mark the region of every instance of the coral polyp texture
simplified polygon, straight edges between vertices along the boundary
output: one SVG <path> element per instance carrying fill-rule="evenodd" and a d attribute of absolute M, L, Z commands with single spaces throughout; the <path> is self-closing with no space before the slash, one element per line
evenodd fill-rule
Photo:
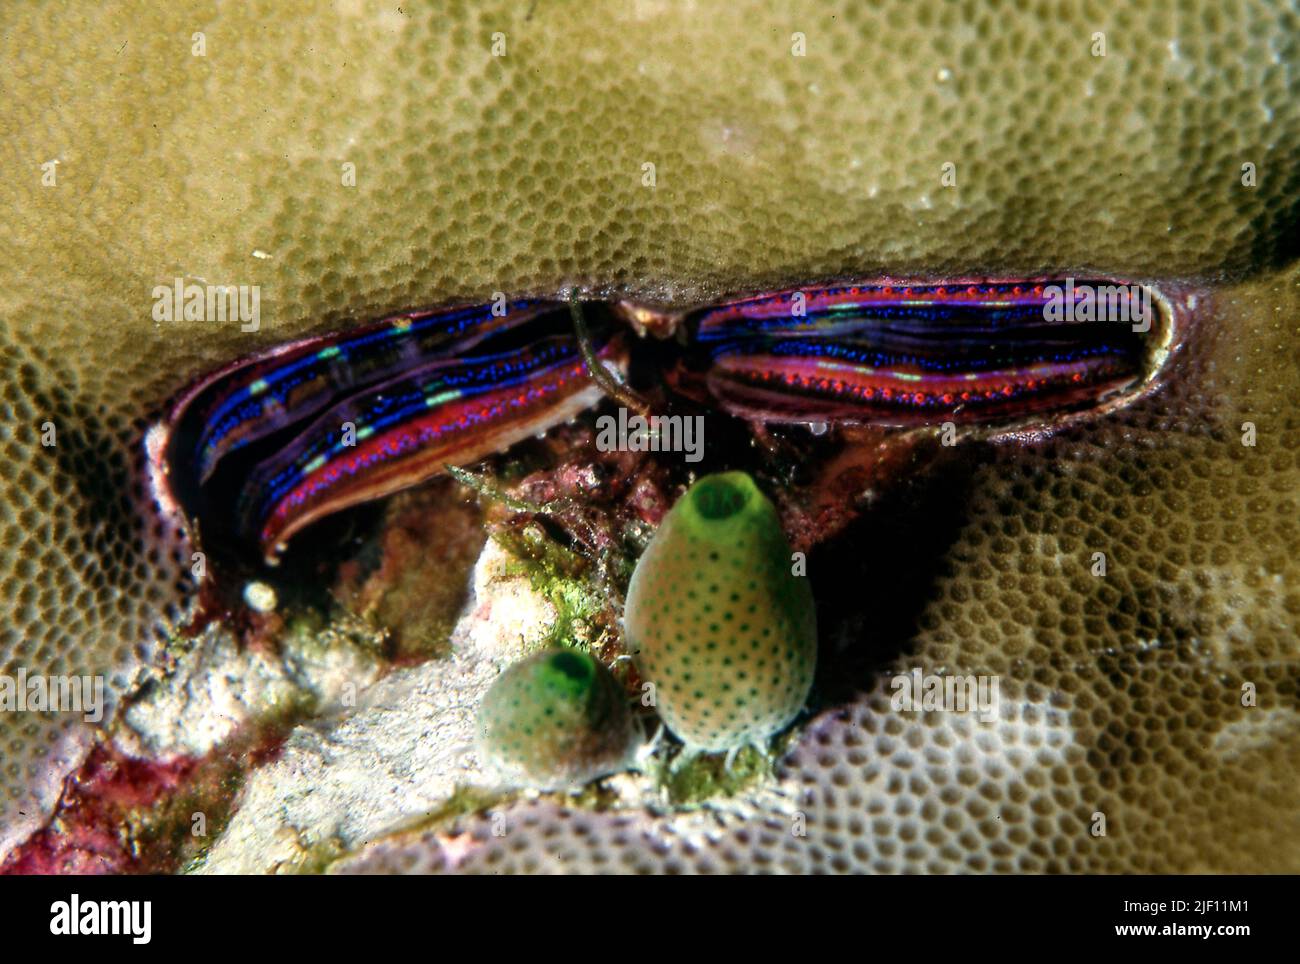
<path fill-rule="evenodd" d="M 807 576 L 793 572 L 798 566 L 773 505 L 745 472 L 731 472 L 703 477 L 689 489 L 666 516 L 633 573 L 625 607 L 626 644 L 644 681 L 654 687 L 655 706 L 670 730 L 692 750 L 720 751 L 762 742 L 789 724 L 805 703 L 813 678 L 817 652 L 816 618 Z"/>
<path fill-rule="evenodd" d="M 450 851 L 430 832 L 429 865 L 477 869 L 1300 871 L 1300 710 L 1294 695 L 1299 648 L 1300 282 L 1295 249 L 1300 162 L 1300 16 L 1282 0 L 1142 0 L 1121 5 L 889 2 L 523 4 L 501 0 L 440 6 L 244 3 L 6 4 L 0 12 L 0 170 L 0 535 L 0 673 L 103 674 L 112 697 L 103 724 L 37 713 L 0 712 L 0 859 L 45 823 L 96 739 L 110 739 L 117 701 L 163 673 L 159 648 L 193 604 L 192 549 L 151 502 L 141 443 L 145 428 L 192 378 L 269 346 L 418 307 L 556 295 L 567 288 L 689 307 L 719 296 L 853 277 L 1104 277 L 1185 285 L 1196 294 L 1196 334 L 1169 360 L 1161 389 L 1108 417 L 1053 436 L 955 449 L 941 474 L 853 494 L 874 512 L 851 559 L 863 622 L 840 621 L 822 649 L 872 654 L 798 737 L 774 798 L 762 798 L 720 834 L 673 815 L 590 813 L 545 800 L 505 808 L 516 830 L 500 841 L 477 816 L 462 831 L 480 847 Z M 1000 721 L 891 713 L 878 676 L 919 668 L 1002 676 Z M 154 320 L 152 291 L 176 281 L 258 287 L 259 324 Z M 808 837 L 789 834 L 788 807 L 806 809 Z M 917 519 L 938 519 L 944 537 L 917 539 Z M 1088 832 L 1095 811 L 1109 815 L 1105 838 Z"/>
<path fill-rule="evenodd" d="M 572 649 L 556 648 L 543 651 L 507 668 L 487 692 L 478 711 L 479 750 L 486 760 L 506 782 L 546 789 L 573 788 L 620 769 L 629 762 L 636 743 L 636 733 L 624 691 L 607 669 L 589 654 Z"/>

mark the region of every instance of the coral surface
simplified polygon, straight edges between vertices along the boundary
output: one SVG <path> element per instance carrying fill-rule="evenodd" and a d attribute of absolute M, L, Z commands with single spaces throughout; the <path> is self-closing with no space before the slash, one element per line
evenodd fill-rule
<path fill-rule="evenodd" d="M 1300 871 L 1297 499 L 1300 488 L 1300 271 L 1296 265 L 1300 132 L 1297 10 L 1282 0 L 1197 0 L 1116 5 L 893 0 L 883 3 L 453 3 L 439 9 L 358 1 L 267 3 L 8 4 L 0 15 L 0 206 L 0 632 L 0 674 L 104 675 L 108 710 L 100 725 L 73 714 L 0 712 L 0 859 L 47 824 L 72 776 L 101 785 L 93 744 L 110 740 L 124 701 L 167 679 L 167 648 L 194 605 L 192 548 L 151 498 L 141 441 L 168 398 L 200 373 L 260 347 L 415 305 L 584 289 L 683 305 L 715 295 L 843 276 L 1100 275 L 1193 285 L 1199 323 L 1157 392 L 1127 410 L 1052 438 L 962 445 L 936 469 L 860 495 L 863 520 L 808 565 L 829 662 L 814 694 L 820 708 L 770 786 L 713 814 L 653 816 L 638 807 L 599 812 L 552 799 L 514 803 L 503 838 L 471 807 L 458 826 L 404 832 L 393 868 Z M 1001 677 L 998 719 L 892 712 L 886 682 L 910 669 Z M 154 289 L 182 282 L 258 286 L 257 324 L 156 319 Z M 317 826 L 347 823 L 347 807 L 374 806 L 341 849 L 358 847 L 415 815 L 381 811 L 378 792 L 413 785 L 399 774 L 369 796 L 302 797 Z M 389 676 L 378 686 L 482 693 L 489 670 L 431 663 L 442 683 Z M 276 827 L 249 828 L 272 787 L 254 776 L 216 856 Z M 412 808 L 434 813 L 455 793 L 454 763 L 439 756 Z M 469 725 L 451 700 L 437 723 L 458 735 Z M 330 752 L 296 730 L 290 750 L 325 759 Z"/>

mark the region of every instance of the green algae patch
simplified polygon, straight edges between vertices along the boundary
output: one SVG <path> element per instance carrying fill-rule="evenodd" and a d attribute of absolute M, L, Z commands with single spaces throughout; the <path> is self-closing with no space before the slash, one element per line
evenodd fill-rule
<path fill-rule="evenodd" d="M 681 806 L 705 803 L 713 799 L 734 796 L 756 787 L 774 778 L 774 766 L 770 756 L 756 747 L 747 746 L 737 752 L 728 767 L 726 755 L 716 754 L 698 756 L 674 770 L 670 769 L 663 774 L 661 785 L 671 804 Z"/>
<path fill-rule="evenodd" d="M 538 523 L 531 522 L 520 528 L 502 527 L 493 532 L 492 538 L 511 555 L 513 561 L 506 569 L 506 575 L 525 577 L 533 590 L 550 602 L 557 616 L 543 638 L 537 641 L 539 646 L 573 645 L 588 648 L 606 632 L 608 600 L 600 593 L 591 576 L 591 566 L 583 555 L 551 538 Z"/>

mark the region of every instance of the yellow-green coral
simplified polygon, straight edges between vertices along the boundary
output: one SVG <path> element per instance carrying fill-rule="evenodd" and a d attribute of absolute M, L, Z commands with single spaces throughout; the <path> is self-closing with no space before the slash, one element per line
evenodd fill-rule
<path fill-rule="evenodd" d="M 1223 278 L 1186 392 L 1148 413 L 1055 443 L 1051 451 L 1009 454 L 971 480 L 969 522 L 943 556 L 911 650 L 928 665 L 990 667 L 1076 697 L 1069 791 L 1049 783 L 1032 837 L 1069 869 L 1290 869 L 1300 866 L 1291 790 L 1300 758 L 1282 698 L 1261 708 L 1277 725 L 1222 723 L 1210 692 L 1187 682 L 1181 655 L 1163 677 L 1092 667 L 1091 649 L 1127 651 L 1155 635 L 1204 641 L 1229 670 L 1283 690 L 1297 635 L 1295 362 L 1300 291 L 1292 262 L 1300 130 L 1297 16 L 1293 2 L 1141 0 L 1117 6 L 888 0 L 881 3 L 452 3 L 436 8 L 355 1 L 224 5 L 198 2 L 77 4 L 74 15 L 52 15 L 50 4 L 6 4 L 0 14 L 0 84 L 6 93 L 0 204 L 14 215 L 0 225 L 0 363 L 9 431 L 0 433 L 0 583 L 12 604 L 0 637 L 4 672 L 102 673 L 129 686 L 153 655 L 147 642 L 190 558 L 164 552 L 136 501 L 139 422 L 190 376 L 261 345 L 419 303 L 581 283 L 685 297 L 837 274 L 1060 271 L 1083 266 L 1118 276 Z M 0 720 L 0 850 L 41 821 L 90 740 L 83 723 L 26 716 Z M 262 285 L 262 331 L 212 324 L 153 326 L 148 292 L 176 277 Z M 1058 829 L 1072 800 L 1089 809 L 1104 789 L 1125 802 L 1104 849 L 1083 849 Z M 1112 561 L 1106 580 L 1080 579 L 1068 560 L 1099 550 Z M 956 812 L 982 793 L 949 785 L 933 792 Z M 1246 420 L 1260 427 L 1260 446 L 1246 450 L 1230 435 Z M 1237 733 L 1241 751 L 1208 761 L 1200 751 Z M 966 829 L 953 833 L 951 868 L 976 849 Z M 907 782 L 881 808 L 923 807 Z M 920 846 L 898 868 L 923 868 L 941 849 Z M 58 425 L 60 449 L 40 446 L 40 424 Z M 1041 870 L 1051 863 L 1027 852 L 1015 866 Z M 507 35 L 506 57 L 491 56 L 495 31 Z M 956 165 L 953 188 L 938 181 L 945 161 Z M 656 187 L 642 184 L 644 163 L 655 163 Z M 355 165 L 356 187 L 342 184 L 343 164 Z M 945 822 L 921 822 L 919 841 Z"/>

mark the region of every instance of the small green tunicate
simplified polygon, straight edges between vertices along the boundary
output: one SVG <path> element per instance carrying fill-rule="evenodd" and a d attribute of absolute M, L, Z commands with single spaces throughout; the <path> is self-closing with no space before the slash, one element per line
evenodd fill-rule
<path fill-rule="evenodd" d="M 654 703 L 665 724 L 692 750 L 721 751 L 763 741 L 789 724 L 804 705 L 812 682 L 817 650 L 815 611 L 808 579 L 793 573 L 791 548 L 773 506 L 746 472 L 733 472 L 705 477 L 696 482 L 668 513 L 634 571 L 625 608 L 627 646 L 644 681 L 654 684 Z"/>
<path fill-rule="evenodd" d="M 635 750 L 639 733 L 633 722 L 624 690 L 603 665 L 587 653 L 567 648 L 549 648 L 508 667 L 488 690 L 478 712 L 479 754 L 509 783 L 549 790 L 577 787 L 595 778 L 625 769 Z"/>

